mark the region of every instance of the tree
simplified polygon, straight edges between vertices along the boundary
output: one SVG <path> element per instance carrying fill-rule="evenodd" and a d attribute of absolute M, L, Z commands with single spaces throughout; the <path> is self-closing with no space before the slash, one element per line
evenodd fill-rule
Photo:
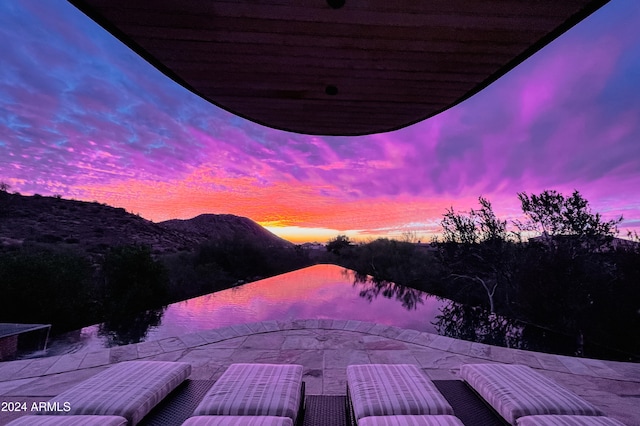
<path fill-rule="evenodd" d="M 484 242 L 496 242 L 505 241 L 509 238 L 506 228 L 506 221 L 500 221 L 493 212 L 491 203 L 485 197 L 479 197 L 479 203 L 481 207 L 479 210 L 471 209 L 468 216 L 461 213 L 457 213 L 451 208 L 447 210 L 441 223 L 443 230 L 444 241 L 457 243 L 468 244 Z"/>
<path fill-rule="evenodd" d="M 0 252 L 0 322 L 51 323 L 56 332 L 73 329 L 97 322 L 95 292 L 92 280 L 92 271 L 89 259 L 76 253 L 59 250 L 46 249 L 35 246 L 23 245 L 18 248 Z"/>
<path fill-rule="evenodd" d="M 605 222 L 599 213 L 592 213 L 588 202 L 578 191 L 574 191 L 570 197 L 566 197 L 554 190 L 545 190 L 539 195 L 522 193 L 518 193 L 518 197 L 521 202 L 523 212 L 528 218 L 528 222 L 516 224 L 520 229 L 526 231 L 536 231 L 546 236 L 567 235 L 581 237 L 614 237 L 618 232 L 617 225 L 623 221 L 622 216 Z"/>
<path fill-rule="evenodd" d="M 329 241 L 326 246 L 327 251 L 335 254 L 339 255 L 342 250 L 353 245 L 348 236 L 344 235 L 339 235 L 334 239 Z"/>
<path fill-rule="evenodd" d="M 0 216 L 4 216 L 7 212 L 8 210 L 8 206 L 10 198 L 10 193 L 9 195 L 8 191 L 10 187 L 6 182 L 0 181 Z"/>
<path fill-rule="evenodd" d="M 638 301 L 637 280 L 633 280 L 634 268 L 628 268 L 627 259 L 634 259 L 637 263 L 637 256 L 624 250 L 616 250 L 612 243 L 623 217 L 605 221 L 600 214 L 592 212 L 586 199 L 576 190 L 568 198 L 554 190 L 546 190 L 538 195 L 522 193 L 517 194 L 528 221 L 516 224 L 521 230 L 537 232 L 542 236 L 541 243 L 527 244 L 522 257 L 519 280 L 519 311 L 530 321 L 566 331 L 589 341 L 607 341 L 612 336 L 637 323 Z"/>
<path fill-rule="evenodd" d="M 451 206 L 446 212 L 441 223 L 443 230 L 443 237 L 445 242 L 448 243 L 473 244 L 478 242 L 480 238 L 478 228 L 474 216 L 467 216 L 455 212 Z"/>
<path fill-rule="evenodd" d="M 457 213 L 451 208 L 445 212 L 442 223 L 445 246 L 441 251 L 443 263 L 448 266 L 449 272 L 448 276 L 455 281 L 462 281 L 479 284 L 483 289 L 488 299 L 490 311 L 495 312 L 495 297 L 497 289 L 502 283 L 510 285 L 511 270 L 509 262 L 509 248 L 507 244 L 510 238 L 506 228 L 506 222 L 498 219 L 492 209 L 491 203 L 485 198 L 479 197 L 480 209 L 476 210 L 472 209 L 468 215 Z"/>
<path fill-rule="evenodd" d="M 119 316 L 143 311 L 150 308 L 157 308 L 167 302 L 167 276 L 162 264 L 153 259 L 149 247 L 138 245 L 129 245 L 111 248 L 105 257 L 102 268 L 105 285 L 105 307 L 107 311 L 107 316 Z"/>

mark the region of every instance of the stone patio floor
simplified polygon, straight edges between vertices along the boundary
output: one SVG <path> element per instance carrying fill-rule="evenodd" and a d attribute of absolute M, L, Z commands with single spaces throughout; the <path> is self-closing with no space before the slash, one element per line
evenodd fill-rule
<path fill-rule="evenodd" d="M 45 401 L 117 362 L 138 359 L 189 362 L 193 367 L 191 380 L 216 380 L 230 364 L 240 362 L 277 363 L 295 363 L 303 365 L 307 394 L 344 395 L 346 388 L 346 365 L 369 363 L 408 363 L 417 365 L 433 380 L 458 379 L 460 365 L 467 363 L 516 363 L 530 366 L 599 407 L 608 415 L 630 426 L 640 426 L 640 364 L 578 358 L 490 346 L 396 327 L 358 321 L 316 320 L 273 321 L 237 325 L 153 341 L 90 352 L 0 363 L 0 402 L 36 402 Z M 27 413 L 0 411 L 0 425 Z"/>

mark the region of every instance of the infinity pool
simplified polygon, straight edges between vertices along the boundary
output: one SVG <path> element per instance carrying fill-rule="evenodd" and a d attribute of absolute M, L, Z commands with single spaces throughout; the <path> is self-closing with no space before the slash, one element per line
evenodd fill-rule
<path fill-rule="evenodd" d="M 156 340 L 224 326 L 268 320 L 305 319 L 353 319 L 436 333 L 433 323 L 446 302 L 425 293 L 409 289 L 404 289 L 391 283 L 378 286 L 369 281 L 356 283 L 354 272 L 338 266 L 325 264 L 314 266 L 169 305 L 155 321 L 149 321 L 150 325 L 137 323 L 131 327 L 138 329 L 135 335 L 124 338 L 103 325 L 95 325 L 54 338 L 50 343 L 47 355 L 94 350 L 119 344 Z"/>
<path fill-rule="evenodd" d="M 422 292 L 386 282 L 376 283 L 367 277 L 357 278 L 354 272 L 335 265 L 317 265 L 169 305 L 161 310 L 147 312 L 125 322 L 98 324 L 53 338 L 46 352 L 24 354 L 23 357 L 46 356 L 97 350 L 102 348 L 173 337 L 204 330 L 237 324 L 273 320 L 310 319 L 350 319 L 390 325 L 488 344 L 553 353 L 627 360 L 627 354 L 620 354 L 592 345 L 585 350 L 585 345 L 574 337 L 556 333 L 495 315 L 476 307 L 466 306 Z"/>

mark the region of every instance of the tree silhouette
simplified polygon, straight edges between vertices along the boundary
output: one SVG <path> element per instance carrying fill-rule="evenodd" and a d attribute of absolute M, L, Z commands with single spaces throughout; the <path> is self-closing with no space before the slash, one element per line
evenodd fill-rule
<path fill-rule="evenodd" d="M 535 231 L 544 236 L 552 237 L 559 235 L 564 235 L 582 237 L 614 237 L 618 232 L 617 225 L 623 221 L 623 216 L 605 222 L 599 213 L 592 213 L 588 202 L 577 190 L 571 196 L 566 197 L 554 190 L 545 190 L 539 195 L 522 193 L 518 193 L 518 197 L 521 203 L 523 213 L 528 217 L 528 221 L 523 223 L 519 222 L 515 224 L 522 230 Z"/>
<path fill-rule="evenodd" d="M 486 295 L 490 311 L 495 313 L 495 294 L 500 285 L 506 286 L 510 284 L 512 272 L 512 250 L 508 244 L 510 237 L 506 228 L 506 222 L 498 219 L 492 209 L 491 203 L 483 197 L 479 197 L 480 209 L 476 210 L 472 209 L 469 214 L 457 213 L 451 208 L 445 213 L 441 224 L 443 228 L 444 245 L 440 247 L 440 252 L 443 263 L 448 269 L 448 278 L 454 281 L 461 281 L 481 286 Z"/>
<path fill-rule="evenodd" d="M 353 245 L 348 236 L 344 235 L 339 235 L 334 239 L 329 241 L 326 246 L 327 251 L 337 255 L 339 255 L 342 250 Z"/>

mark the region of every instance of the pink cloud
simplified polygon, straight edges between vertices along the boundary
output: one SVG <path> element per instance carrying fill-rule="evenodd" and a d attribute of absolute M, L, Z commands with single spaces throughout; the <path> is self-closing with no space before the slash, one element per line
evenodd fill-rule
<path fill-rule="evenodd" d="M 0 180 L 9 180 L 17 191 L 61 194 L 118 204 L 152 219 L 187 217 L 210 211 L 245 215 L 264 222 L 275 221 L 288 225 L 372 232 L 433 225 L 448 206 L 465 211 L 475 206 L 480 194 L 492 200 L 497 211 L 509 216 L 518 213 L 517 191 L 537 192 L 550 188 L 566 191 L 579 190 L 598 208 L 609 213 L 623 212 L 632 224 L 640 220 L 637 186 L 640 167 L 640 103 L 637 76 L 640 71 L 640 5 L 625 0 L 611 3 L 482 92 L 454 108 L 432 118 L 396 132 L 362 137 L 313 137 L 272 130 L 243 120 L 206 102 L 174 84 L 66 3 L 50 7 L 5 7 L 4 21 L 0 16 L 0 36 L 6 47 L 0 75 Z"/>

